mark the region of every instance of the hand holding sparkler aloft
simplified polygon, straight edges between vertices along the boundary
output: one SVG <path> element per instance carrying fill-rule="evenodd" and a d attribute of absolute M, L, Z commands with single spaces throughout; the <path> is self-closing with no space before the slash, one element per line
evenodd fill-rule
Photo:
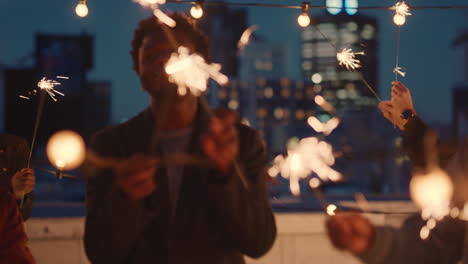
<path fill-rule="evenodd" d="M 326 224 L 328 235 L 332 243 L 337 249 L 349 251 L 354 254 L 360 254 L 364 253 L 370 249 L 374 243 L 376 230 L 374 226 L 370 223 L 368 219 L 359 214 L 353 213 L 349 214 L 339 213 L 327 219 Z"/>
<path fill-rule="evenodd" d="M 408 118 L 402 115 L 406 111 L 411 111 L 412 115 L 416 115 L 410 91 L 405 85 L 400 82 L 394 81 L 396 82 L 392 82 L 392 101 L 383 101 L 378 105 L 383 114 L 385 118 L 395 125 L 399 127 L 400 130 L 403 130 L 405 125 L 408 121 Z"/>
<path fill-rule="evenodd" d="M 201 137 L 202 148 L 205 154 L 212 160 L 215 165 L 216 169 L 225 175 L 232 172 L 234 168 L 234 162 L 239 152 L 239 140 L 237 132 L 234 125 L 238 122 L 238 117 L 236 113 L 225 109 L 217 109 L 211 120 L 208 133 Z"/>

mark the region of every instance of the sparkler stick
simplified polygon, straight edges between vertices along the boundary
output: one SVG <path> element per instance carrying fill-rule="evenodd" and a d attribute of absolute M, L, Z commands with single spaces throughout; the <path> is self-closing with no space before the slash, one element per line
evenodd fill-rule
<path fill-rule="evenodd" d="M 401 26 L 405 24 L 406 20 L 406 16 L 412 15 L 409 12 L 409 6 L 404 2 L 398 2 L 391 9 L 395 10 L 395 14 L 393 18 L 394 23 L 398 26 L 397 33 L 396 55 L 396 65 L 394 70 L 393 71 L 395 75 L 395 80 L 398 81 L 398 75 L 405 77 L 406 72 L 400 71 L 403 69 L 399 67 L 400 46 L 401 32 Z"/>
<path fill-rule="evenodd" d="M 163 156 L 149 156 L 159 160 L 158 165 L 165 166 L 174 166 L 191 165 L 199 167 L 209 168 L 214 167 L 208 159 L 189 154 L 182 153 Z M 89 151 L 86 156 L 87 161 L 99 168 L 115 168 L 122 164 L 126 159 L 122 158 L 115 158 L 103 157 L 94 152 Z"/>
<path fill-rule="evenodd" d="M 237 174 L 241 181 L 245 189 L 249 190 L 249 184 L 245 176 L 245 175 L 241 169 L 237 160 L 236 159 L 233 161 L 233 165 L 234 169 L 236 175 Z M 213 112 L 209 106 L 206 99 L 203 95 L 202 95 L 199 96 L 201 104 L 201 105 L 205 111 L 210 117 L 214 117 L 214 113 Z"/>

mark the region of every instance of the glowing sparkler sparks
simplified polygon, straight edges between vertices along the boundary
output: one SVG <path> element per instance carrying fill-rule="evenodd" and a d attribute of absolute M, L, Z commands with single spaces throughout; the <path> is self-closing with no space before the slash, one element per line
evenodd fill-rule
<path fill-rule="evenodd" d="M 322 96 L 318 95 L 314 98 L 315 103 L 317 104 L 326 111 L 331 114 L 333 114 L 337 111 L 336 110 L 329 102 L 327 102 Z"/>
<path fill-rule="evenodd" d="M 409 6 L 404 2 L 398 2 L 392 8 L 394 11 L 395 9 L 395 14 L 393 18 L 394 23 L 399 26 L 401 26 L 405 24 L 406 22 L 406 16 L 412 15 L 409 12 Z"/>
<path fill-rule="evenodd" d="M 336 117 L 334 117 L 329 120 L 325 123 L 320 122 L 316 117 L 312 116 L 310 117 L 309 117 L 307 121 L 310 126 L 318 133 L 322 133 L 327 136 L 332 133 L 335 128 L 339 125 L 340 121 L 340 119 Z"/>
<path fill-rule="evenodd" d="M 395 4 L 396 5 L 391 8 L 395 10 L 396 15 L 407 16 L 412 15 L 409 12 L 410 9 L 408 5 L 403 1 L 404 2 L 399 2 Z"/>
<path fill-rule="evenodd" d="M 55 87 L 62 84 L 61 83 L 54 80 L 49 80 L 44 77 L 38 82 L 37 86 L 42 90 L 46 91 L 51 98 L 55 101 L 57 101 L 56 96 L 56 94 L 63 96 L 65 95 L 54 88 Z"/>
<path fill-rule="evenodd" d="M 135 2 L 139 4 L 144 7 L 148 7 L 152 9 L 153 9 L 153 15 L 160 21 L 170 27 L 174 27 L 176 26 L 176 22 L 170 17 L 161 10 L 160 11 L 159 6 L 166 3 L 166 0 L 133 0 L 133 2 Z"/>
<path fill-rule="evenodd" d="M 354 52 L 353 53 L 351 49 L 344 48 L 341 52 L 337 53 L 337 55 L 336 56 L 340 66 L 344 66 L 349 70 L 354 70 L 361 67 L 360 62 L 359 60 L 355 59 L 356 54 L 357 55 L 365 55 L 365 53 L 363 52 Z"/>
<path fill-rule="evenodd" d="M 226 85 L 229 78 L 220 72 L 221 68 L 220 64 L 207 64 L 203 58 L 197 54 L 189 54 L 189 51 L 186 47 L 180 46 L 177 53 L 173 53 L 170 58 L 165 67 L 166 72 L 169 76 L 169 81 L 176 84 L 178 87 L 178 93 L 182 95 L 186 94 L 188 88 L 191 93 L 198 96 L 207 89 L 208 79 L 211 78 L 221 85 Z"/>
<path fill-rule="evenodd" d="M 407 76 L 406 75 L 406 72 L 401 71 L 405 69 L 404 68 L 398 67 L 397 67 L 392 71 L 396 74 L 398 74 L 402 76 L 403 77 Z"/>
<path fill-rule="evenodd" d="M 256 25 L 252 25 L 243 32 L 239 41 L 238 42 L 238 47 L 239 51 L 242 51 L 249 42 L 251 37 L 252 33 L 258 29 L 258 26 Z"/>
<path fill-rule="evenodd" d="M 146 7 L 157 8 L 158 6 L 166 3 L 166 0 L 133 0 L 133 2 L 137 3 L 144 7 Z"/>
<path fill-rule="evenodd" d="M 272 168 L 268 171 L 271 176 L 276 176 L 279 172 L 285 178 L 289 178 L 291 191 L 295 195 L 299 195 L 300 191 L 298 187 L 300 179 L 305 179 L 314 172 L 323 182 L 332 181 L 337 181 L 343 178 L 341 174 L 331 168 L 335 161 L 333 154 L 333 150 L 331 145 L 314 137 L 303 138 L 297 145 L 289 148 L 287 156 L 279 155 L 274 159 Z M 320 184 L 316 180 L 308 183 L 318 187 Z"/>
<path fill-rule="evenodd" d="M 425 174 L 414 175 L 410 183 L 410 193 L 413 200 L 422 210 L 421 217 L 427 221 L 426 225 L 421 228 L 420 235 L 421 239 L 427 239 L 430 233 L 430 230 L 434 228 L 436 224 L 436 220 L 439 221 L 451 213 L 450 203 L 453 193 L 453 185 L 447 174 L 439 168 L 433 168 L 429 173 Z"/>

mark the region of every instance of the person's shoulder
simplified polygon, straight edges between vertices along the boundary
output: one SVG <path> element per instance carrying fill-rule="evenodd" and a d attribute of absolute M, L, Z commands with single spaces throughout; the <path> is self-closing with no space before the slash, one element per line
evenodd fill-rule
<path fill-rule="evenodd" d="M 252 147 L 256 146 L 260 146 L 264 147 L 265 144 L 261 135 L 259 131 L 247 125 L 240 123 L 239 122 L 236 126 L 238 131 L 238 134 L 241 145 L 244 145 Z"/>

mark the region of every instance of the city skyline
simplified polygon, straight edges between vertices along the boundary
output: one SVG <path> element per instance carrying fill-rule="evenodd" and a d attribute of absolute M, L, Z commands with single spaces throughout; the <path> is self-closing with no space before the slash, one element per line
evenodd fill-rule
<path fill-rule="evenodd" d="M 114 89 L 112 95 L 112 118 L 115 123 L 129 118 L 146 107 L 148 103 L 147 95 L 142 92 L 137 78 L 131 69 L 131 60 L 128 53 L 134 27 L 139 20 L 149 15 L 149 11 L 130 1 L 115 2 L 113 6 L 98 1 L 88 1 L 90 12 L 87 18 L 78 18 L 73 11 L 76 4 L 72 1 L 64 3 L 52 0 L 30 3 L 28 8 L 24 8 L 24 4 L 14 2 L 0 1 L 1 34 L 9 37 L 0 44 L 0 63 L 14 68 L 21 61 L 28 66 L 27 56 L 32 52 L 34 35 L 39 32 L 48 33 L 63 33 L 80 34 L 83 29 L 94 36 L 96 40 L 95 68 L 89 74 L 89 80 L 100 79 L 110 80 Z M 466 26 L 466 11 L 460 10 L 415 10 L 402 29 L 401 42 L 401 66 L 407 68 L 408 76 L 402 80 L 412 89 L 416 107 L 421 115 L 430 122 L 451 122 L 451 88 L 462 79 L 456 73 L 460 58 L 453 53 L 451 44 Z M 259 28 L 257 33 L 268 41 L 285 44 L 289 55 L 285 67 L 287 79 L 301 80 L 300 45 L 300 29 L 296 21 L 299 10 L 258 7 L 248 8 L 248 25 L 258 24 Z M 378 90 L 382 99 L 389 98 L 390 83 L 393 79 L 392 71 L 395 65 L 396 26 L 392 22 L 392 12 L 384 10 L 360 12 L 358 13 L 378 17 L 379 31 L 378 39 L 379 43 Z M 187 12 L 191 5 L 173 4 L 166 4 L 167 9 Z M 410 4 L 419 5 L 438 4 L 438 1 L 409 1 Z M 324 11 L 310 10 L 311 17 L 321 15 Z M 380 6 L 392 6 L 394 1 L 381 1 Z M 371 5 L 373 1 L 360 1 L 360 6 Z M 463 1 L 452 1 L 446 5 L 463 4 Z M 432 81 L 428 76 L 436 76 Z M 435 102 L 439 107 L 432 107 Z M 20 13 L 24 18 L 18 19 Z"/>

